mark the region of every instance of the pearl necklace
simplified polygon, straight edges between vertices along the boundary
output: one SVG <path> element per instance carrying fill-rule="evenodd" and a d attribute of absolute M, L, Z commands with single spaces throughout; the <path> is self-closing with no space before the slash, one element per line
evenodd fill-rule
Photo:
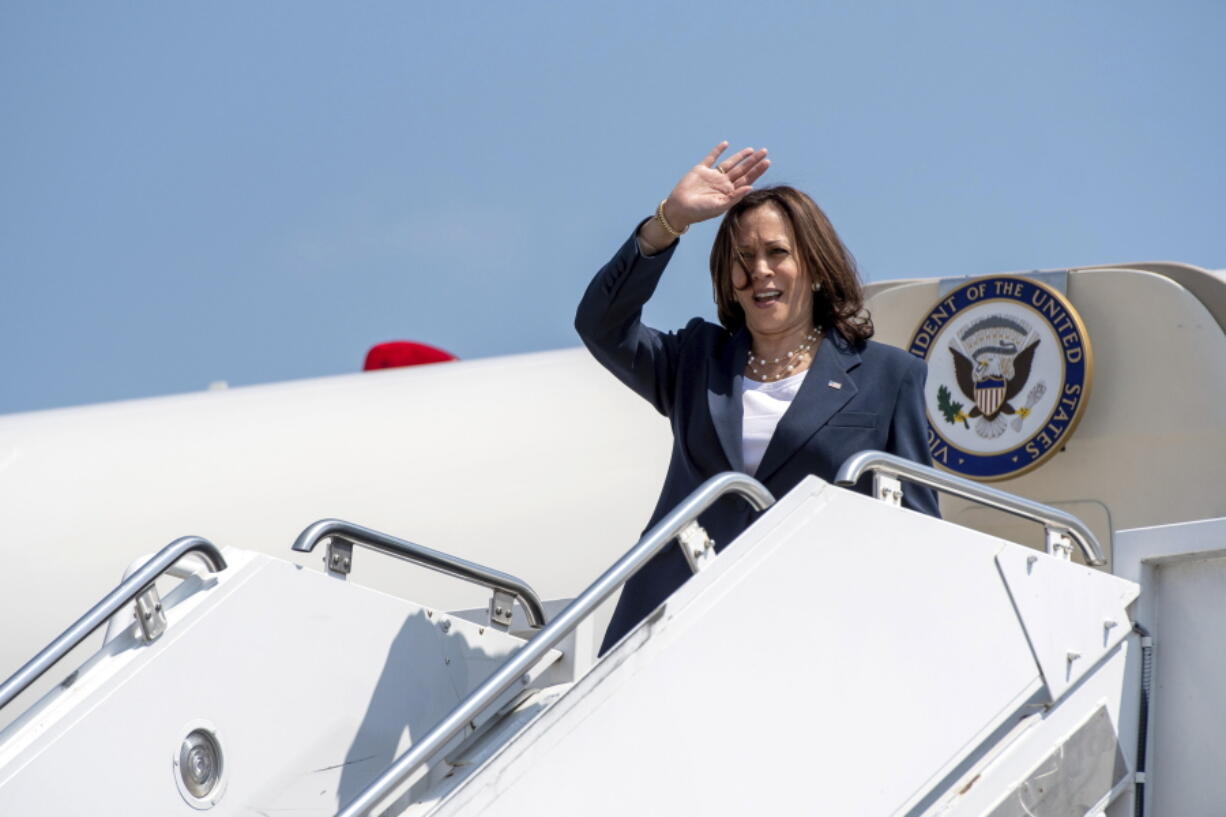
<path fill-rule="evenodd" d="M 748 359 L 748 366 L 755 380 L 766 382 L 776 381 L 788 376 L 799 366 L 804 358 L 815 346 L 820 339 L 821 333 L 820 327 L 815 327 L 802 341 L 798 346 L 784 355 L 773 359 L 768 359 L 756 356 L 751 348 Z M 773 376 L 766 373 L 767 367 L 775 366 L 786 361 L 787 365 Z"/>

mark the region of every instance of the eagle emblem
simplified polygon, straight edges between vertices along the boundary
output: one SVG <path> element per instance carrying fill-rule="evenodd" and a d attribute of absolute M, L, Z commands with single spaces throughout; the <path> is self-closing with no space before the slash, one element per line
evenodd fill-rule
<path fill-rule="evenodd" d="M 1016 415 L 1020 412 L 1011 403 L 1025 387 L 1029 379 L 1035 353 L 1041 341 L 1026 322 L 1001 314 L 991 314 L 976 320 L 956 335 L 949 345 L 958 387 L 974 404 L 966 416 L 975 421 L 975 431 L 984 438 L 997 438 L 1006 431 L 1008 420 L 1001 415 Z M 1022 406 L 1021 420 L 1029 413 L 1029 406 Z"/>
<path fill-rule="evenodd" d="M 928 447 L 934 464 L 980 481 L 1011 478 L 1037 467 L 1064 449 L 1083 412 L 1092 381 L 1092 353 L 1084 324 L 1065 295 L 1068 273 L 1060 271 L 1019 276 L 998 276 L 943 282 L 938 299 L 921 319 L 907 349 L 928 364 L 924 398 L 928 414 Z"/>

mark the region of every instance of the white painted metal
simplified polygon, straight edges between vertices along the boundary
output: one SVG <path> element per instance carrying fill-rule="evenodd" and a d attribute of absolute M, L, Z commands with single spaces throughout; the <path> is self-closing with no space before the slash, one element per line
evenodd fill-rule
<path fill-rule="evenodd" d="M 1093 599 L 1131 597 L 1127 582 L 810 479 L 782 501 L 668 601 L 665 607 L 576 685 L 538 692 L 489 717 L 488 729 L 417 779 L 392 811 L 449 814 L 675 813 L 740 814 L 751 808 L 784 814 L 798 807 L 829 813 L 969 815 L 1013 790 L 1070 730 L 1101 705 L 1118 721 L 1126 650 L 1111 646 L 1095 672 L 1071 686 L 1053 708 L 1042 707 L 1042 677 L 1027 639 L 1058 644 L 1078 635 L 1102 604 L 1047 617 L 1029 606 L 1066 590 L 1069 576 Z M 226 763 L 225 789 L 211 814 L 333 809 L 350 798 L 415 736 L 423 734 L 521 641 L 487 628 L 257 554 L 228 551 L 232 568 L 212 578 L 193 575 L 167 595 L 168 631 L 159 641 L 141 646 L 132 626 L 84 668 L 75 684 L 52 695 L 0 737 L 0 811 L 25 814 L 34 802 L 57 814 L 119 807 L 131 814 L 185 814 L 195 808 L 174 777 L 173 754 L 191 728 L 206 721 L 220 736 Z M 537 686 L 571 678 L 539 666 L 528 683 Z M 79 786 L 54 788 L 55 777 L 80 766 Z M 645 740 L 671 762 L 644 762 L 640 747 Z M 1031 555 L 1039 556 L 1023 579 L 1010 574 Z M 134 730 L 129 721 L 150 709 L 158 716 Z M 602 781 L 631 778 L 636 785 L 602 790 Z M 797 706 L 796 689 L 817 705 Z"/>
<path fill-rule="evenodd" d="M 1226 675 L 1226 536 L 1226 518 L 1120 531 L 1117 535 L 1117 558 L 1120 574 L 1141 582 L 1145 590 L 1136 607 L 1136 618 L 1152 632 L 1154 643 L 1154 686 L 1148 747 L 1146 813 L 1154 815 L 1176 814 L 1188 817 L 1217 817 L 1226 801 L 1226 776 L 1221 774 L 1223 729 L 1226 725 L 1226 695 L 1222 695 L 1222 682 Z"/>
<path fill-rule="evenodd" d="M 724 472 L 708 479 L 654 525 L 631 549 L 608 568 L 561 612 L 430 731 L 416 739 L 413 747 L 399 758 L 339 813 L 337 817 L 364 817 L 397 790 L 476 718 L 489 710 L 501 696 L 517 687 L 524 674 L 571 635 L 582 621 L 592 615 L 630 579 L 682 534 L 704 510 L 723 497 L 737 494 L 756 511 L 763 511 L 775 503 L 773 495 L 760 483 L 744 473 Z"/>
<path fill-rule="evenodd" d="M 598 651 L 607 621 L 598 615 L 584 620 L 557 648 L 562 653 L 553 669 L 557 677 L 573 680 L 585 674 L 598 658 Z M 527 641 L 539 631 L 530 627 L 521 607 L 516 606 L 513 610 L 510 632 Z M 483 625 L 488 619 L 488 608 L 475 608 L 458 611 L 448 611 L 450 615 Z M 547 620 L 551 621 L 574 599 L 560 599 L 543 601 Z"/>
<path fill-rule="evenodd" d="M 1127 644 L 1122 644 L 1113 649 L 1092 675 L 1085 678 L 1053 707 L 1034 707 L 1017 719 L 1014 730 L 988 751 L 984 752 L 979 762 L 970 767 L 923 815 L 928 817 L 981 817 L 1010 799 L 1027 805 L 1026 793 L 1017 791 L 1018 784 L 1028 778 L 1047 756 L 1053 747 L 1058 746 L 1099 706 L 1106 706 L 1111 720 L 1119 727 L 1122 710 L 1135 706 L 1135 701 L 1127 692 Z M 1119 743 L 1127 760 L 1130 747 L 1124 739 Z M 1105 746 L 1104 751 L 1114 752 L 1115 746 Z M 1113 817 L 1124 817 L 1125 812 L 1113 813 Z"/>
<path fill-rule="evenodd" d="M 337 516 L 523 577 L 545 598 L 571 598 L 638 538 L 654 504 L 672 442 L 666 420 L 597 365 L 586 350 L 573 350 L 402 369 L 0 417 L 0 481 L 4 529 L 0 598 L 0 678 L 7 677 L 114 585 L 133 557 L 190 532 L 205 536 L 219 545 L 261 551 L 319 569 L 323 553 L 299 557 L 288 550 L 303 526 L 326 515 Z M 358 559 L 351 580 L 442 609 L 485 606 L 489 593 L 450 578 L 377 558 Z"/>
<path fill-rule="evenodd" d="M 142 646 L 131 629 L 112 641 L 81 671 L 75 684 L 55 692 L 0 735 L 0 814 L 96 814 L 169 815 L 194 813 L 196 808 L 181 795 L 171 763 L 186 735 L 202 720 L 216 726 L 228 770 L 226 791 L 209 814 L 327 813 L 352 796 L 417 735 L 428 729 L 523 642 L 513 636 L 264 556 L 226 549 L 231 568 L 206 581 L 194 576 L 166 597 L 168 629 L 158 641 Z M 537 683 L 557 656 L 556 652 L 529 674 L 529 683 Z"/>
<path fill-rule="evenodd" d="M 189 532 L 226 545 L 284 555 L 289 537 L 323 513 L 342 517 L 522 576 L 548 598 L 571 597 L 638 536 L 655 499 L 670 448 L 668 423 L 594 363 L 586 350 L 573 350 L 380 372 L 0 417 L 0 496 L 5 497 L 5 571 L 0 572 L 0 620 L 23 622 L 0 639 L 0 676 L 9 674 L 106 590 L 132 555 Z M 1220 327 L 1226 280 L 1185 265 L 1141 265 L 1070 272 L 1069 293 L 1086 320 L 1096 348 L 1095 392 L 1070 447 L 1036 472 L 998 486 L 1059 507 L 1084 518 L 1109 549 L 1112 529 L 1226 515 L 1226 494 L 1217 490 L 1217 463 L 1226 458 L 1226 345 Z M 904 344 L 926 304 L 935 299 L 936 281 L 910 281 L 869 287 L 879 340 Z M 358 567 L 354 581 L 447 608 L 474 607 L 485 599 L 451 582 L 411 571 Z M 1041 548 L 1041 532 L 985 509 L 946 499 L 947 519 Z"/>
<path fill-rule="evenodd" d="M 732 815 L 750 813 L 906 814 L 932 800 L 1012 722 L 1029 713 L 1043 682 L 994 559 L 1000 553 L 1032 551 L 810 480 L 781 501 L 560 700 L 432 813 L 440 815 L 603 814 L 652 813 Z M 1113 711 L 1119 707 L 1119 677 L 1106 672 L 1095 675 L 1107 680 L 1065 708 L 1084 719 L 1109 694 Z M 1119 590 L 1119 579 L 1088 571 L 1083 580 Z M 1030 740 L 1036 754 L 1052 746 Z"/>
<path fill-rule="evenodd" d="M 1206 270 L 1179 264 L 1139 264 L 1070 270 L 1067 294 L 1084 320 L 1094 349 L 1094 382 L 1083 419 L 1064 449 L 1036 471 L 992 485 L 1075 514 L 1087 523 L 1110 554 L 1113 530 L 1226 516 L 1226 493 L 1219 488 L 1226 454 L 1226 280 Z M 905 347 L 927 308 L 937 300 L 937 279 L 871 284 L 867 306 L 872 311 L 878 340 Z M 945 518 L 1014 541 L 1044 547 L 1042 530 L 957 498 L 942 499 Z"/>
<path fill-rule="evenodd" d="M 1048 552 L 1068 557 L 1058 551 L 1071 549 L 1073 539 L 1079 546 L 1088 565 L 1101 566 L 1106 564 L 1100 545 L 1080 520 L 1064 511 L 1008 493 L 960 475 L 947 473 L 937 467 L 919 464 L 900 456 L 877 450 L 863 450 L 848 458 L 839 468 L 834 479 L 836 486 L 851 487 L 856 485 L 864 474 L 872 472 L 874 483 L 874 496 L 896 506 L 901 504 L 901 478 L 911 483 L 928 486 L 943 496 L 954 496 L 1040 524 L 1047 530 Z M 882 491 L 882 485 L 887 478 L 896 486 Z"/>
<path fill-rule="evenodd" d="M 1125 608 L 1137 598 L 1139 586 L 1135 583 L 1101 573 L 1058 556 L 1013 548 L 998 553 L 996 560 L 1045 681 L 1050 699 L 1056 700 L 1088 673 L 1129 634 L 1131 624 Z"/>
<path fill-rule="evenodd" d="M 444 813 L 625 812 L 986 814 L 1098 706 L 1106 704 L 1129 763 L 1135 760 L 1138 649 L 1125 618 L 1096 645 L 1084 617 L 1124 603 L 1103 574 L 1042 571 L 1042 588 L 1019 570 L 1031 552 L 986 536 L 810 483 L 670 600 L 663 612 L 571 691 L 556 686 L 525 699 L 463 753 L 455 775 L 414 785 Z M 5 496 L 5 569 L 0 572 L 0 676 L 7 675 L 111 587 L 131 555 L 186 533 L 286 557 L 292 536 L 312 519 L 335 514 L 523 577 L 547 597 L 571 597 L 635 540 L 653 502 L 670 444 L 667 423 L 577 350 L 0 417 L 0 496 Z M 467 640 L 434 645 L 417 695 L 403 692 L 415 666 L 388 660 L 402 623 L 428 609 L 484 606 L 484 594 L 449 580 L 372 559 L 347 583 L 230 550 L 239 569 L 215 580 L 192 575 L 168 594 L 168 632 L 152 644 L 138 646 L 131 629 L 108 643 L 77 677 L 0 737 L 0 813 L 38 814 L 48 792 L 64 800 L 43 813 L 108 813 L 109 804 L 85 799 L 90 786 L 123 796 L 122 814 L 172 814 L 187 806 L 174 785 L 172 757 L 188 724 L 207 721 L 240 753 L 219 808 L 333 808 L 362 712 L 380 712 L 379 751 L 389 755 L 443 712 L 467 679 L 450 669 L 503 654 L 475 624 L 453 623 Z M 1068 289 L 1096 345 L 1095 385 L 1085 418 L 1068 447 L 1040 469 L 998 486 L 1084 517 L 1115 557 L 1114 571 L 1143 586 L 1131 612 L 1155 633 L 1157 661 L 1147 784 L 1148 814 L 1217 815 L 1226 793 L 1219 765 L 1225 656 L 1226 520 L 1186 521 L 1226 515 L 1226 495 L 1218 489 L 1226 439 L 1226 278 L 1183 265 L 1141 264 L 1069 272 Z M 937 284 L 914 280 L 881 287 L 870 301 L 880 340 L 903 344 Z M 982 508 L 946 501 L 947 520 L 1041 548 L 1041 532 Z M 602 624 L 581 632 L 543 683 L 582 670 Z M 1081 677 L 1068 672 L 1053 707 L 1041 707 L 1045 675 L 1058 681 L 1061 649 L 1097 663 Z M 1109 817 L 1131 814 L 1130 790 L 1106 807 Z M 31 779 L 30 799 L 5 800 Z M 123 773 L 93 772 L 121 760 Z"/>

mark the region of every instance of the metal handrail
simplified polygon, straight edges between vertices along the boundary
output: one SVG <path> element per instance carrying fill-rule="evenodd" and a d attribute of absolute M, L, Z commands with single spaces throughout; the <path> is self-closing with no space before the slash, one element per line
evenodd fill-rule
<path fill-rule="evenodd" d="M 292 549 L 299 552 L 310 552 L 323 539 L 334 538 L 360 545 L 496 591 L 501 591 L 517 598 L 522 606 L 532 628 L 544 627 L 546 621 L 542 603 L 536 592 L 525 582 L 515 576 L 356 524 L 337 519 L 323 519 L 307 527 L 295 540 Z"/>
<path fill-rule="evenodd" d="M 365 814 L 406 779 L 421 765 L 467 727 L 471 721 L 509 689 L 585 618 L 672 540 L 703 511 L 724 494 L 735 491 L 758 510 L 764 510 L 775 502 L 774 498 L 762 484 L 746 474 L 727 472 L 709 479 L 659 522 L 633 547 L 464 700 L 442 721 L 412 746 L 338 813 L 336 817 L 358 817 Z"/>
<path fill-rule="evenodd" d="M 4 707 L 118 611 L 146 591 L 154 581 L 188 553 L 196 552 L 207 561 L 213 573 L 226 569 L 227 564 L 217 547 L 207 540 L 196 536 L 185 536 L 175 540 L 158 552 L 116 587 L 85 614 L 4 682 L 0 687 L 0 710 Z"/>
<path fill-rule="evenodd" d="M 898 456 L 879 451 L 867 450 L 854 455 L 845 461 L 835 477 L 835 484 L 846 487 L 854 486 L 866 473 L 873 472 L 904 479 L 1008 513 L 1043 524 L 1049 533 L 1065 534 L 1078 544 L 1088 564 L 1099 566 L 1106 564 L 1101 547 L 1095 536 L 1081 520 L 1071 514 L 1053 507 L 920 464 Z"/>

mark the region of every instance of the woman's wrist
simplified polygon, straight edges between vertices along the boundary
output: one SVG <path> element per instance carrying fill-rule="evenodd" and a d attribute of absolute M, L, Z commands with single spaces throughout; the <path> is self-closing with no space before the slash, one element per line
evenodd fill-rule
<path fill-rule="evenodd" d="M 655 213 L 642 224 L 636 234 L 641 246 L 645 254 L 652 255 L 662 251 L 672 245 L 676 241 L 676 236 L 666 230 Z"/>
<path fill-rule="evenodd" d="M 661 249 L 648 242 L 648 240 L 642 234 L 642 230 L 636 232 L 635 238 L 640 252 L 643 256 L 650 257 L 659 253 Z"/>
<path fill-rule="evenodd" d="M 674 238 L 678 238 L 688 230 L 689 222 L 682 220 L 670 198 L 666 198 L 657 206 L 655 218 L 667 233 Z"/>

